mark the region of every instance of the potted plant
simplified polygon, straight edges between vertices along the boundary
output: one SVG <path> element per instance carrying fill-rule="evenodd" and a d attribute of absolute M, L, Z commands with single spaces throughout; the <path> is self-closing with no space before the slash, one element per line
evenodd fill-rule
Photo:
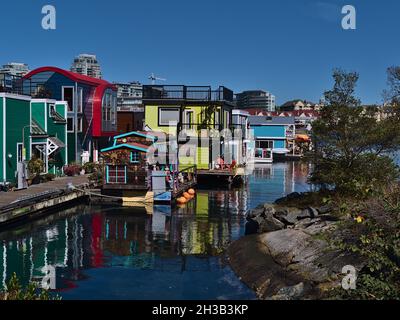
<path fill-rule="evenodd" d="M 44 163 L 40 158 L 34 157 L 28 162 L 28 167 L 29 175 L 28 184 L 36 184 L 40 183 L 40 174 L 43 172 L 44 168 Z"/>

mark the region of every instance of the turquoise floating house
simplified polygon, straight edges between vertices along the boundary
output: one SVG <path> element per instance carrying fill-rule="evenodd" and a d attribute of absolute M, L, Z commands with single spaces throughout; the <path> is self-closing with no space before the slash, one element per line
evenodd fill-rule
<path fill-rule="evenodd" d="M 284 157 L 292 151 L 294 139 L 295 139 L 295 117 L 264 116 L 250 116 L 249 119 L 250 127 L 253 131 L 255 143 L 254 150 L 255 148 L 255 163 L 271 163 L 275 159 Z"/>

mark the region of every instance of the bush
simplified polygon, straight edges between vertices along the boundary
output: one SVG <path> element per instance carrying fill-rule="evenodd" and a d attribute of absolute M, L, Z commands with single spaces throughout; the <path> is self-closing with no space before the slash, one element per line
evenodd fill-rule
<path fill-rule="evenodd" d="M 5 290 L 0 292 L 0 300 L 60 300 L 60 297 L 56 296 L 57 297 L 51 297 L 47 290 L 39 290 L 35 283 L 30 283 L 26 289 L 23 289 L 19 282 L 19 280 L 14 272 L 7 285 Z"/>
<path fill-rule="evenodd" d="M 100 165 L 97 163 L 92 162 L 88 162 L 83 165 L 83 169 L 84 169 L 86 174 L 90 174 L 96 172 L 101 171 L 100 169 Z"/>
<path fill-rule="evenodd" d="M 70 176 L 74 176 L 79 175 L 81 170 L 81 166 L 76 164 L 69 164 L 71 165 L 64 166 L 63 170 L 65 175 Z"/>
<path fill-rule="evenodd" d="M 30 175 L 33 176 L 37 176 L 41 174 L 44 170 L 44 162 L 40 159 L 35 157 L 31 157 L 33 158 L 28 162 L 28 170 Z"/>
<path fill-rule="evenodd" d="M 380 198 L 376 198 L 363 203 L 353 204 L 348 204 L 347 209 L 347 213 L 349 217 L 339 230 L 335 232 L 332 243 L 334 247 L 359 256 L 365 261 L 365 265 L 359 273 L 356 284 L 356 290 L 350 290 L 336 289 L 329 293 L 332 298 L 357 299 L 400 299 L 400 186 L 394 185 L 384 191 Z"/>

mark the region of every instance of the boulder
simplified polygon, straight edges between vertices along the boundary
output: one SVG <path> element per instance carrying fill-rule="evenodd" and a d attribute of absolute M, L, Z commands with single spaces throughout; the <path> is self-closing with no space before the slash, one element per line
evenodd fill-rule
<path fill-rule="evenodd" d="M 302 298 L 305 292 L 305 286 L 303 282 L 301 282 L 293 286 L 285 287 L 284 287 L 279 290 L 276 295 L 274 295 L 268 300 L 296 300 Z"/>
<path fill-rule="evenodd" d="M 259 224 L 259 227 L 258 232 L 260 233 L 271 232 L 283 229 L 285 228 L 285 224 L 271 215 L 267 215 Z"/>
<path fill-rule="evenodd" d="M 282 266 L 287 267 L 291 263 L 293 259 L 295 254 L 295 250 L 299 250 L 305 246 L 307 241 L 311 237 L 300 230 L 289 229 L 285 229 L 277 231 L 264 234 L 260 236 L 260 239 L 263 244 L 265 244 L 274 260 Z"/>

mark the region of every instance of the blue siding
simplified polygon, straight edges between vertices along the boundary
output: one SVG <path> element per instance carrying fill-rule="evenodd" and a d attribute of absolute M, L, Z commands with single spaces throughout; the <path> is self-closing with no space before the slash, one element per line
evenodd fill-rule
<path fill-rule="evenodd" d="M 274 140 L 274 149 L 280 148 L 284 148 L 286 147 L 285 142 L 285 140 Z"/>
<path fill-rule="evenodd" d="M 285 137 L 285 126 L 283 125 L 278 125 L 270 126 L 267 125 L 263 126 L 251 126 L 251 129 L 254 129 L 254 134 L 255 138 L 260 137 L 271 137 L 281 138 Z"/>

